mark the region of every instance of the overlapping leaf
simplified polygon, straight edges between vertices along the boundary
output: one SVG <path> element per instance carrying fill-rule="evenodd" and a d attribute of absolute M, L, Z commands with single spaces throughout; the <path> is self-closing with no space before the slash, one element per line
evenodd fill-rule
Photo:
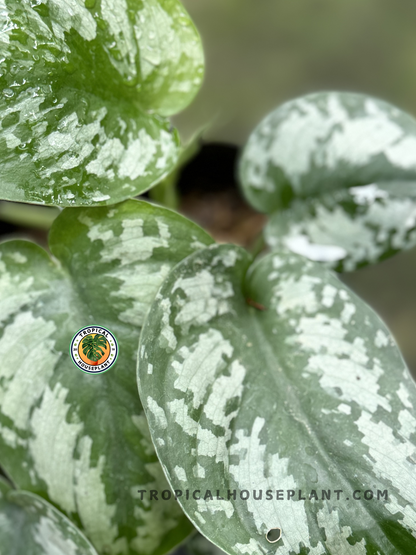
<path fill-rule="evenodd" d="M 95 550 L 85 537 L 68 519 L 42 498 L 31 493 L 13 490 L 0 477 L 0 552 L 9 555 L 18 555 L 22 554 L 35 555 L 51 554 L 56 555 L 98 555 Z"/>
<path fill-rule="evenodd" d="M 64 210 L 54 223 L 50 235 L 50 248 L 58 261 L 34 244 L 23 241 L 10 241 L 0 245 L 0 462 L 19 488 L 43 495 L 79 524 L 99 552 L 112 555 L 163 554 L 189 534 L 191 527 L 175 501 L 158 503 L 139 499 L 138 489 L 165 489 L 166 483 L 155 454 L 138 394 L 135 376 L 136 355 L 140 328 L 151 301 L 161 283 L 172 267 L 185 256 L 212 242 L 209 236 L 194 224 L 173 212 L 138 201 L 129 201 L 111 208 Z M 119 343 L 119 358 L 111 371 L 95 376 L 81 373 L 69 358 L 69 347 L 72 337 L 80 328 L 89 325 L 104 326 L 114 333 Z M 168 345 L 172 338 L 161 335 L 159 342 Z"/>
<path fill-rule="evenodd" d="M 165 117 L 184 108 L 196 94 L 202 80 L 203 66 L 202 48 L 198 34 L 187 14 L 178 0 L 17 0 L 4 0 L 0 5 L 0 80 L 2 92 L 0 100 L 0 151 L 2 162 L 0 169 L 0 199 L 66 206 L 109 204 L 132 197 L 147 189 L 171 171 L 179 156 L 179 138 Z"/>
<path fill-rule="evenodd" d="M 252 134 L 244 151 L 240 165 L 240 177 L 246 197 L 258 209 L 272 215 L 265 232 L 266 240 L 274 249 L 284 246 L 313 260 L 325 261 L 339 271 L 349 271 L 361 266 L 378 261 L 399 251 L 416 245 L 416 119 L 385 102 L 364 95 L 349 93 L 317 93 L 288 102 L 266 117 Z"/>
<path fill-rule="evenodd" d="M 139 387 L 157 453 L 173 489 L 191 492 L 178 501 L 195 526 L 212 542 L 231 555 L 270 553 L 327 555 L 408 554 L 416 551 L 416 387 L 388 330 L 375 313 L 322 266 L 290 253 L 271 253 L 252 265 L 249 256 L 240 248 L 225 245 L 209 247 L 194 254 L 177 265 L 160 288 L 142 331 L 138 371 Z M 282 529 L 282 538 L 273 547 L 265 537 L 273 527 Z M 154 339 L 161 335 L 172 338 L 167 346 Z M 329 500 L 321 491 L 330 492 Z"/>

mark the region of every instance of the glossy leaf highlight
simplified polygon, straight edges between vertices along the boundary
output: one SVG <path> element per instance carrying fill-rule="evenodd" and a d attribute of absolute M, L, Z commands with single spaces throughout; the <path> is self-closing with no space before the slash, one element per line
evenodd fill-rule
<path fill-rule="evenodd" d="M 0 100 L 0 199 L 61 206 L 111 204 L 132 197 L 150 188 L 174 168 L 180 153 L 178 136 L 166 117 L 184 108 L 196 94 L 202 80 L 203 58 L 199 36 L 188 15 L 178 0 L 98 0 L 90 2 L 79 0 L 46 0 L 42 2 L 4 0 L 0 6 L 0 23 L 2 30 L 0 41 L 0 80 L 2 92 Z"/>

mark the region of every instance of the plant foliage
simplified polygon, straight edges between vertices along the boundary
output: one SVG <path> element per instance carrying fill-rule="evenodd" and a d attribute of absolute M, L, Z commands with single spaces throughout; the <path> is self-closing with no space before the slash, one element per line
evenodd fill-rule
<path fill-rule="evenodd" d="M 103 335 L 99 334 L 95 334 L 94 336 L 90 335 L 86 337 L 82 340 L 82 349 L 85 356 L 91 361 L 96 362 L 105 354 L 105 350 L 107 346 L 107 340 Z"/>
<path fill-rule="evenodd" d="M 161 182 L 153 198 L 175 200 L 172 184 L 187 156 L 194 152 L 194 141 L 184 150 L 168 118 L 188 105 L 202 82 L 203 58 L 200 37 L 179 0 L 0 0 L 0 199 L 65 207 L 51 226 L 48 251 L 29 241 L 13 240 L 0 244 L 0 464 L 10 483 L 0 478 L 0 553 L 40 555 L 164 555 L 183 542 L 183 553 L 190 555 L 408 555 L 416 551 L 416 389 L 393 338 L 378 316 L 319 261 L 340 271 L 350 271 L 416 245 L 416 119 L 384 102 L 361 94 L 329 92 L 313 94 L 286 103 L 264 119 L 250 137 L 240 160 L 239 171 L 244 193 L 253 206 L 271 216 L 264 233 L 271 251 L 255 260 L 244 248 L 217 244 L 195 224 L 172 211 L 130 198 Z M 86 325 L 106 326 L 118 339 L 119 357 L 110 372 L 92 376 L 75 370 L 67 349 L 75 332 Z M 104 355 L 108 341 L 98 333 L 82 339 L 83 354 L 95 364 Z M 170 489 L 192 494 L 154 500 L 147 494 Z M 268 542 L 270 530 L 279 531 L 273 546 Z"/>
<path fill-rule="evenodd" d="M 159 286 L 172 267 L 183 258 L 213 241 L 199 227 L 173 212 L 138 201 L 128 201 L 111 208 L 65 209 L 55 221 L 50 234 L 49 245 L 55 258 L 33 243 L 15 240 L 0 245 L 0 463 L 17 487 L 43 496 L 70 517 L 85 533 L 99 553 L 123 555 L 158 555 L 168 551 L 187 536 L 192 528 L 174 500 L 160 504 L 141 501 L 137 489 L 166 489 L 167 485 L 154 451 L 137 391 L 135 376 L 135 361 L 140 329 L 150 304 Z M 119 339 L 119 355 L 116 366 L 105 374 L 94 376 L 76 371 L 67 350 L 72 337 L 86 322 L 106 327 Z M 161 336 L 159 341 L 168 343 L 171 338 Z"/>
<path fill-rule="evenodd" d="M 395 342 L 378 316 L 324 267 L 289 252 L 271 253 L 254 263 L 244 249 L 227 245 L 214 245 L 187 257 L 172 270 L 156 297 L 141 334 L 138 369 L 139 387 L 156 450 L 173 490 L 200 491 L 200 499 L 179 497 L 178 501 L 191 521 L 209 540 L 230 555 L 269 553 L 271 547 L 265 536 L 270 529 L 278 527 L 283 531 L 277 553 L 335 555 L 382 553 L 406 555 L 414 550 L 416 531 L 416 479 L 414 455 L 416 448 L 416 387 L 407 370 Z M 172 337 L 168 346 L 153 340 L 161 334 Z M 375 498 L 370 502 L 363 495 L 368 489 Z M 287 490 L 293 490 L 295 498 L 287 498 Z M 332 490 L 328 500 L 321 490 Z M 387 490 L 388 499 L 376 497 Z M 236 491 L 236 497 L 228 497 L 228 490 Z M 149 364 L 158 369 L 149 373 Z"/>
<path fill-rule="evenodd" d="M 0 477 L 0 512 L 1 516 L 0 539 L 1 552 L 10 555 L 17 554 L 43 555 L 47 554 L 60 555 L 97 555 L 96 551 L 91 544 L 79 530 L 62 514 L 42 498 L 32 493 L 14 490 Z"/>
<path fill-rule="evenodd" d="M 266 117 L 251 135 L 245 148 L 240 163 L 240 177 L 246 198 L 258 209 L 271 215 L 265 230 L 266 241 L 273 248 L 287 248 L 312 260 L 323 261 L 339 271 L 350 271 L 370 263 L 374 263 L 402 250 L 416 245 L 416 120 L 392 105 L 362 94 L 329 92 L 313 94 L 287 102 Z"/>
<path fill-rule="evenodd" d="M 166 117 L 181 110 L 192 100 L 202 82 L 203 58 L 199 36 L 184 8 L 178 0 L 104 0 L 100 1 L 66 0 L 45 0 L 39 3 L 28 0 L 6 0 L 1 4 L 0 79 L 2 91 L 0 102 L 0 199 L 61 206 L 111 204 L 132 197 L 151 187 L 174 168 L 180 153 L 178 136 Z"/>

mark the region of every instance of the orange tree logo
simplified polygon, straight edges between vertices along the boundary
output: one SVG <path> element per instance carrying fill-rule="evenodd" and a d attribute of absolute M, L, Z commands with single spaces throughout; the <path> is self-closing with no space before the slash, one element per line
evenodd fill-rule
<path fill-rule="evenodd" d="M 91 374 L 103 373 L 111 368 L 116 361 L 118 354 L 118 344 L 114 335 L 106 328 L 95 326 L 91 326 L 80 329 L 75 335 L 72 340 L 70 348 L 70 355 L 75 365 L 84 372 Z"/>

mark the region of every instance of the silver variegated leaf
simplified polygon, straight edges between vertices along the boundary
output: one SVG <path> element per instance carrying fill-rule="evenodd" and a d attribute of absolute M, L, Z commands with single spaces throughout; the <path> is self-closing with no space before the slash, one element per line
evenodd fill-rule
<path fill-rule="evenodd" d="M 82 533 L 61 513 L 39 496 L 27 492 L 14 490 L 4 481 L 0 477 L 0 553 L 6 555 L 97 555 L 96 551 Z"/>
<path fill-rule="evenodd" d="M 142 331 L 138 371 L 139 388 L 158 456 L 173 489 L 185 492 L 178 500 L 191 521 L 210 541 L 229 554 L 330 555 L 408 554 L 416 551 L 416 387 L 389 332 L 377 315 L 324 267 L 292 253 L 270 253 L 253 265 L 245 250 L 223 244 L 199 251 L 178 264 L 160 288 Z M 270 530 L 279 528 L 282 536 L 273 546 L 266 538 Z M 156 338 L 168 334 L 172 341 L 167 346 Z"/>
<path fill-rule="evenodd" d="M 192 528 L 175 501 L 149 504 L 148 499 L 140 500 L 139 489 L 164 489 L 167 485 L 156 457 L 137 390 L 135 371 L 139 332 L 146 313 L 159 286 L 172 267 L 184 257 L 213 241 L 200 227 L 171 211 L 138 201 L 129 201 L 111 208 L 65 209 L 53 224 L 49 242 L 54 258 L 34 243 L 10 240 L 0 247 L 0 463 L 18 487 L 44 496 L 77 522 L 100 553 L 115 555 L 160 555 L 185 538 Z M 69 357 L 69 347 L 73 336 L 82 326 L 103 325 L 116 336 L 119 346 L 119 357 L 114 367 L 104 374 L 88 375 L 78 370 Z M 172 339 L 167 336 L 159 339 L 168 345 Z"/>
<path fill-rule="evenodd" d="M 64 206 L 111 204 L 134 196 L 151 187 L 173 169 L 180 154 L 178 136 L 166 117 L 184 108 L 194 97 L 202 81 L 203 57 L 199 36 L 188 15 L 178 0 L 46 0 L 35 2 L 28 0 L 3 0 L 0 4 L 0 79 L 2 90 L 0 101 L 0 152 L 2 160 L 0 171 L 0 199 Z"/>
<path fill-rule="evenodd" d="M 272 214 L 265 232 L 267 243 L 274 248 L 286 247 L 313 260 L 325 261 L 338 271 L 348 271 L 382 259 L 416 244 L 416 120 L 392 105 L 377 99 L 360 94 L 331 92 L 313 94 L 287 102 L 266 117 L 252 134 L 243 153 L 240 165 L 240 175 L 245 195 L 257 209 Z"/>

